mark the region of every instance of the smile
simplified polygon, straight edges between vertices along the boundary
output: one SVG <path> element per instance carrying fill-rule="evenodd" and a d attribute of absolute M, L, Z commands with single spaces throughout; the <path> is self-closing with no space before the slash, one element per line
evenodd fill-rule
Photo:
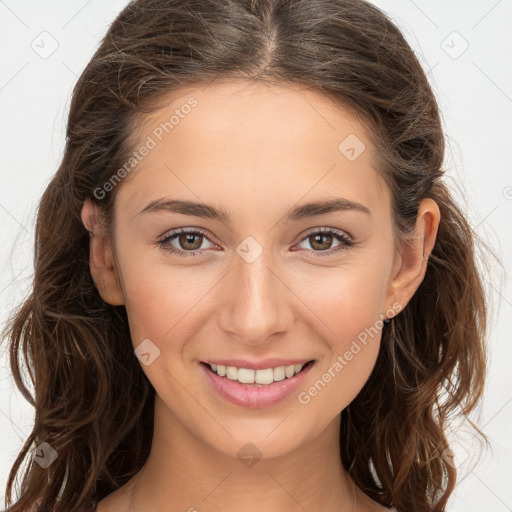
<path fill-rule="evenodd" d="M 201 362 L 200 366 L 206 379 L 206 383 L 219 395 L 233 404 L 253 409 L 269 407 L 275 405 L 291 396 L 303 383 L 316 360 L 311 360 L 306 363 L 257 369 L 241 368 L 232 366 Z"/>
<path fill-rule="evenodd" d="M 233 366 L 228 366 L 211 363 L 207 363 L 209 368 L 220 377 L 225 377 L 231 380 L 236 380 L 243 384 L 270 385 L 270 384 L 291 378 L 302 370 L 305 365 L 313 361 L 309 361 L 308 363 L 274 367 L 275 368 L 258 369 L 240 368 Z"/>

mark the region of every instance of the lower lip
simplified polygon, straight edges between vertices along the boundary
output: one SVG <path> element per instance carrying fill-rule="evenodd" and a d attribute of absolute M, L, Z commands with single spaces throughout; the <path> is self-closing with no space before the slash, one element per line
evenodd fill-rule
<path fill-rule="evenodd" d="M 209 369 L 205 363 L 201 363 L 200 365 L 208 380 L 216 391 L 230 402 L 250 408 L 262 408 L 274 405 L 280 402 L 289 396 L 298 389 L 314 364 L 313 362 L 304 367 L 299 373 L 292 377 L 267 385 L 243 384 L 236 380 L 232 380 L 225 377 L 221 377 Z"/>

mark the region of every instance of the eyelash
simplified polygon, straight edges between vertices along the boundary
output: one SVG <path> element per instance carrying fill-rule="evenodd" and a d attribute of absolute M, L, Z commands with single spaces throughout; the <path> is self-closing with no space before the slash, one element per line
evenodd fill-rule
<path fill-rule="evenodd" d="M 314 257 L 325 257 L 352 247 L 356 245 L 355 241 L 351 237 L 340 231 L 332 228 L 318 228 L 309 232 L 301 239 L 299 243 L 316 234 L 330 234 L 339 241 L 342 243 L 333 250 L 317 251 L 314 250 L 311 252 L 316 253 Z M 199 228 L 180 228 L 179 230 L 169 233 L 162 239 L 156 242 L 164 251 L 180 257 L 185 257 L 201 255 L 205 250 L 187 251 L 178 250 L 169 245 L 169 242 L 184 233 L 186 233 L 203 236 L 209 240 L 206 232 Z"/>

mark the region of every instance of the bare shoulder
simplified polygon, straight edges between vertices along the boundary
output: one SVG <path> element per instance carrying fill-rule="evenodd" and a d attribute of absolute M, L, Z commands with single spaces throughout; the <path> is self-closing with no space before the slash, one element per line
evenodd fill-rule
<path fill-rule="evenodd" d="M 377 503 L 373 503 L 368 510 L 367 508 L 368 512 L 396 512 L 398 511 L 394 508 L 388 508 L 384 506 Z"/>
<path fill-rule="evenodd" d="M 398 511 L 394 508 L 388 508 L 376 503 L 376 505 L 374 509 L 370 509 L 373 511 L 371 512 L 396 512 Z"/>
<path fill-rule="evenodd" d="M 388 508 L 371 499 L 371 498 L 364 494 L 364 498 L 361 500 L 363 507 L 364 512 L 397 512 L 396 508 Z"/>
<path fill-rule="evenodd" d="M 41 509 L 38 507 L 39 503 L 39 500 L 34 504 L 32 506 L 27 512 L 40 512 Z M 90 508 L 83 507 L 78 511 L 81 512 L 90 512 Z M 95 509 L 95 511 L 93 512 L 99 511 L 97 512 L 102 512 L 101 509 Z"/>
<path fill-rule="evenodd" d="M 124 486 L 102 499 L 98 504 L 95 512 L 125 512 L 129 509 L 130 501 L 130 496 L 127 491 L 126 486 Z"/>

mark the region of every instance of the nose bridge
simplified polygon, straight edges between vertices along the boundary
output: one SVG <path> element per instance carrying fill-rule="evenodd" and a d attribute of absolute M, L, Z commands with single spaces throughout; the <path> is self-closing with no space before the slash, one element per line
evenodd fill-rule
<path fill-rule="evenodd" d="M 264 343 L 274 333 L 282 332 L 287 329 L 292 316 L 286 297 L 286 287 L 282 281 L 284 276 L 280 276 L 272 249 L 268 247 L 264 247 L 252 237 L 248 237 L 239 244 L 236 250 L 237 254 L 234 258 L 234 267 L 230 273 L 229 290 L 229 299 L 225 305 L 226 309 L 223 313 L 223 329 L 239 336 L 244 342 L 256 344 Z"/>

